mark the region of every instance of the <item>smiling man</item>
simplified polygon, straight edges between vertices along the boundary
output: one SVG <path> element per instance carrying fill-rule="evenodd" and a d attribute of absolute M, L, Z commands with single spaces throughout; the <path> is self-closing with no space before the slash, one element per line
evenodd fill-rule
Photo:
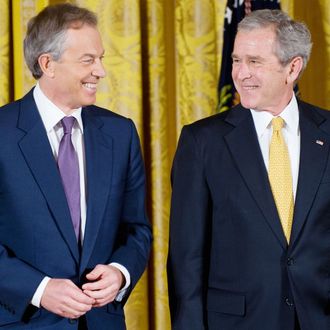
<path fill-rule="evenodd" d="M 310 33 L 304 24 L 292 20 L 281 11 L 259 10 L 245 17 L 239 24 L 234 46 L 232 76 L 241 100 L 241 104 L 226 112 L 199 121 L 183 128 L 172 168 L 172 196 L 168 266 L 169 291 L 172 326 L 173 330 L 298 330 L 326 330 L 330 328 L 330 282 L 329 278 L 330 224 L 330 162 L 329 158 L 330 136 L 330 113 L 296 99 L 293 90 L 308 61 L 311 49 Z"/>
<path fill-rule="evenodd" d="M 61 4 L 47 7 L 29 22 L 24 45 L 24 52 L 27 65 L 38 82 L 32 90 L 20 100 L 0 108 L 0 327 L 6 329 L 46 329 L 50 330 L 83 329 L 95 330 L 110 329 L 125 329 L 123 307 L 130 293 L 145 269 L 150 249 L 151 233 L 145 210 L 145 177 L 138 136 L 132 121 L 94 105 L 98 82 L 106 75 L 102 62 L 104 52 L 95 14 L 86 9 L 69 4 Z"/>

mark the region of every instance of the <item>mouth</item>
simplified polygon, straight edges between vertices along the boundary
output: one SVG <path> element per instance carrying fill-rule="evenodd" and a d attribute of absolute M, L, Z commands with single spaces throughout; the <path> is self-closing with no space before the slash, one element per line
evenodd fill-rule
<path fill-rule="evenodd" d="M 85 82 L 87 83 L 82 83 L 83 87 L 90 91 L 95 92 L 97 89 L 97 83 Z"/>
<path fill-rule="evenodd" d="M 243 88 L 241 89 L 246 90 L 254 90 L 258 88 L 260 86 L 254 85 L 246 85 L 241 87 Z"/>

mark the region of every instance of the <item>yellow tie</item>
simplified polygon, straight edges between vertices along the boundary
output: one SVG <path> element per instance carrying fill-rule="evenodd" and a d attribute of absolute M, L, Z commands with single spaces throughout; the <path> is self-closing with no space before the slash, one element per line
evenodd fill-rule
<path fill-rule="evenodd" d="M 293 197 L 292 180 L 290 161 L 287 146 L 285 142 L 281 131 L 284 125 L 284 121 L 281 117 L 277 117 L 272 120 L 273 131 L 269 153 L 269 179 L 274 198 L 285 236 L 288 243 L 290 239 L 293 217 L 294 201 Z"/>

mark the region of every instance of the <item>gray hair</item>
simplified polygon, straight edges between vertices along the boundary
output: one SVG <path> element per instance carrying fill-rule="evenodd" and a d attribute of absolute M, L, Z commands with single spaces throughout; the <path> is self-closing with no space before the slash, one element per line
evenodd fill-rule
<path fill-rule="evenodd" d="M 64 44 L 66 40 L 67 32 L 68 28 L 79 29 L 85 24 L 92 26 L 97 26 L 97 18 L 95 14 L 87 9 L 83 8 L 67 3 L 63 3 L 55 5 L 48 6 L 44 9 L 36 16 L 31 19 L 28 23 L 27 32 L 24 41 L 24 54 L 25 60 L 34 78 L 39 79 L 43 73 L 39 65 L 38 60 L 41 54 L 49 53 L 55 61 L 59 60 L 64 50 Z"/>
<path fill-rule="evenodd" d="M 280 10 L 275 10 L 266 9 L 260 10 L 253 11 L 242 20 L 238 25 L 238 32 L 243 30 L 248 31 L 261 28 L 273 27 L 276 35 L 276 45 L 274 51 L 275 54 L 283 66 L 289 64 L 292 59 L 299 56 L 303 59 L 303 66 L 300 75 L 306 67 L 306 66 L 310 56 L 312 45 L 310 31 L 304 23 L 292 20 L 288 15 Z"/>

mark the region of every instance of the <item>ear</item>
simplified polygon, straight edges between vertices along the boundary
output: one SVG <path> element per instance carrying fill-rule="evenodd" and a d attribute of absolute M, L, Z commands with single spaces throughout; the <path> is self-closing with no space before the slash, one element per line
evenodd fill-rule
<path fill-rule="evenodd" d="M 55 64 L 53 60 L 51 55 L 48 53 L 44 53 L 39 56 L 38 61 L 40 67 L 44 75 L 49 76 L 47 77 L 53 78 L 55 73 L 54 67 L 55 68 L 54 64 Z"/>
<path fill-rule="evenodd" d="M 299 56 L 292 59 L 288 66 L 288 70 L 287 83 L 294 83 L 298 78 L 303 66 L 303 61 L 302 57 Z"/>

